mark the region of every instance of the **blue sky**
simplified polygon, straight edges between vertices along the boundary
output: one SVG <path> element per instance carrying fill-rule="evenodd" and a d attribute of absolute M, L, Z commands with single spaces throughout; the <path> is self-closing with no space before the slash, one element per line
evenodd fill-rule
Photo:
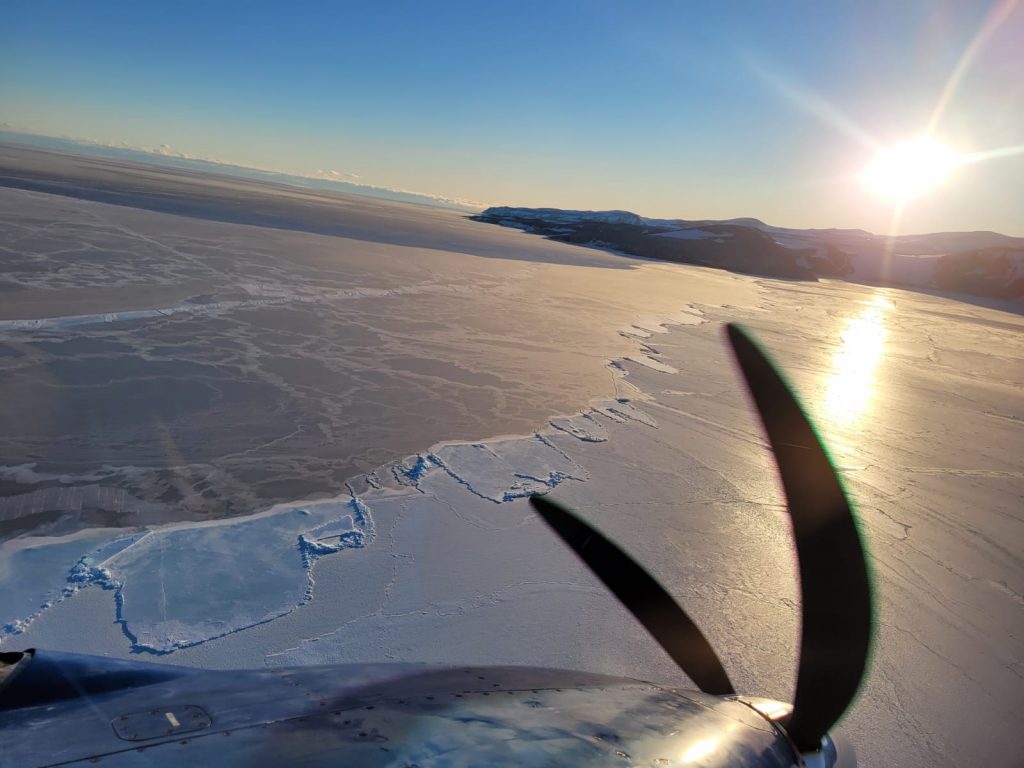
<path fill-rule="evenodd" d="M 893 205 L 868 193 L 854 176 L 876 152 L 866 141 L 887 145 L 922 133 L 951 75 L 987 19 L 999 14 L 1006 19 L 980 42 L 934 132 L 961 153 L 1024 145 L 1024 61 L 1017 42 L 1024 39 L 1024 9 L 981 2 L 664 2 L 369 3 L 61 2 L 6 0 L 0 38 L 0 122 L 19 130 L 174 151 L 234 163 L 309 175 L 333 170 L 348 180 L 488 203 L 630 209 L 647 215 L 698 218 L 755 216 L 779 225 L 860 227 L 885 232 Z M 961 166 L 946 183 L 907 207 L 902 231 L 988 229 L 1024 235 L 1024 154 Z"/>

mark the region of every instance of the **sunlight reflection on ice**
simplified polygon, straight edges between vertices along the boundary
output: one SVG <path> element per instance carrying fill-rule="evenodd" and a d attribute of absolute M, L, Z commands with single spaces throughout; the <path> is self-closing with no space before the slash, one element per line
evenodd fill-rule
<path fill-rule="evenodd" d="M 848 320 L 846 326 L 840 335 L 841 343 L 832 360 L 832 369 L 826 382 L 824 398 L 824 413 L 833 424 L 846 428 L 855 427 L 866 414 L 874 393 L 877 367 L 883 355 L 888 330 L 885 323 L 888 312 L 895 306 L 880 293 L 876 293 L 863 309 Z"/>

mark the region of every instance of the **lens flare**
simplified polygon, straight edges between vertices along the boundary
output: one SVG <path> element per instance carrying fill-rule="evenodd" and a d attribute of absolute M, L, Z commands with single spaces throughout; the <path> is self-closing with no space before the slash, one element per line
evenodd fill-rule
<path fill-rule="evenodd" d="M 957 155 L 947 146 L 931 138 L 923 137 L 918 139 L 882 149 L 862 174 L 863 181 L 868 188 L 880 196 L 900 202 L 904 202 L 920 196 L 944 181 L 959 163 Z"/>

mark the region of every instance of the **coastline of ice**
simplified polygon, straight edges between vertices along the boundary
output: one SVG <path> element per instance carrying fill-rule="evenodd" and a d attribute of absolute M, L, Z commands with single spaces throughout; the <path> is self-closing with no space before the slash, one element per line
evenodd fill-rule
<path fill-rule="evenodd" d="M 421 493 L 430 476 L 441 473 L 485 501 L 501 504 L 548 491 L 568 480 L 587 481 L 589 473 L 551 439 L 565 433 L 586 444 L 608 441 L 607 421 L 621 424 L 631 421 L 657 428 L 655 419 L 626 398 L 596 400 L 575 416 L 552 416 L 547 426 L 530 435 L 503 436 L 472 442 L 442 442 L 417 455 L 391 463 L 347 482 L 347 494 L 328 500 L 288 502 L 246 517 L 167 525 L 134 532 L 103 530 L 91 531 L 54 543 L 47 539 L 15 540 L 0 545 L 9 549 L 0 560 L 7 567 L 0 574 L 0 648 L 10 644 L 50 607 L 91 586 L 111 592 L 118 623 L 133 653 L 168 654 L 284 617 L 314 598 L 314 568 L 321 557 L 368 546 L 376 535 L 372 509 L 375 501 L 409 493 Z M 700 324 L 700 310 L 689 308 L 667 319 L 647 318 L 637 330 L 644 333 L 665 333 L 670 324 Z M 676 371 L 640 353 L 608 364 L 616 380 L 627 375 L 623 362 L 631 359 L 659 372 Z M 204 306 L 225 308 L 223 303 Z"/>

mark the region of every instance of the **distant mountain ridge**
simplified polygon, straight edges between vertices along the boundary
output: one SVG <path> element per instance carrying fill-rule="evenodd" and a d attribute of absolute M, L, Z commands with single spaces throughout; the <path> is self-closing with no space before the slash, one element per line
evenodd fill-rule
<path fill-rule="evenodd" d="M 890 238 L 858 229 L 797 229 L 771 226 L 755 218 L 712 220 L 654 219 L 626 211 L 588 211 L 500 206 L 489 208 L 474 216 L 474 220 L 511 227 L 564 242 L 603 248 L 635 256 L 714 267 L 745 273 L 793 279 L 839 278 L 862 282 L 936 289 L 1001 299 L 1024 299 L 1024 239 L 987 231 L 902 235 Z"/>

